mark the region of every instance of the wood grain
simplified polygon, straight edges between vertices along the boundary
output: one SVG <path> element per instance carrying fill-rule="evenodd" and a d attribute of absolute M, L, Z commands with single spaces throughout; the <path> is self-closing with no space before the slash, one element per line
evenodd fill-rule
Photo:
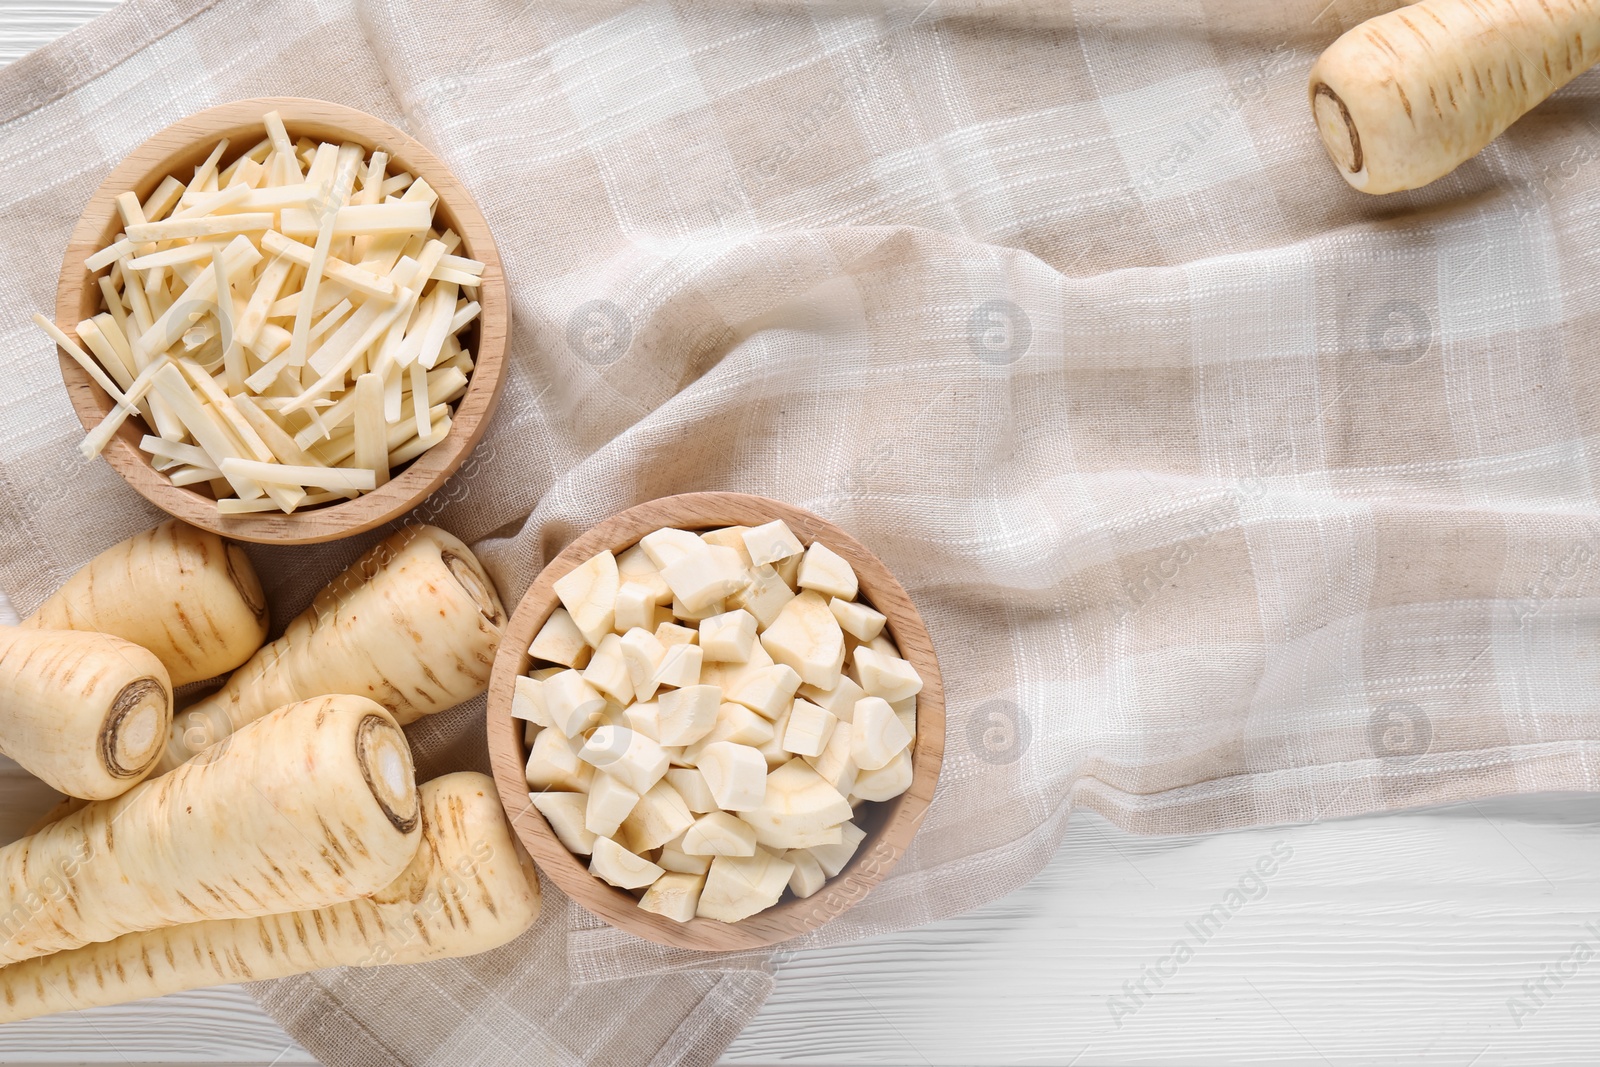
<path fill-rule="evenodd" d="M 187 175 L 225 137 L 232 141 L 223 166 L 266 136 L 260 120 L 267 111 L 279 110 L 290 135 L 335 142 L 350 141 L 388 152 L 391 171 L 406 171 L 426 180 L 439 196 L 435 218 L 462 236 L 462 254 L 485 263 L 479 299 L 483 311 L 462 340 L 475 359 L 466 394 L 458 402 L 449 435 L 379 489 L 346 502 L 289 514 L 220 515 L 205 487 L 178 487 L 154 468 L 137 443 L 149 430 L 138 417 L 128 419 L 103 454 L 134 490 L 170 515 L 231 538 L 261 543 L 304 544 L 334 540 L 377 527 L 419 506 L 459 468 L 486 430 L 498 402 L 503 377 L 510 311 L 503 267 L 488 226 L 471 195 L 442 162 L 418 142 L 390 124 L 356 109 L 325 101 L 280 97 L 240 100 L 201 111 L 158 132 L 129 154 L 107 177 L 92 198 L 70 236 L 58 282 L 56 320 L 76 341 L 75 324 L 103 309 L 95 274 L 84 265 L 90 255 L 109 244 L 122 228 L 114 198 L 129 189 L 146 198 L 164 177 Z M 87 432 L 98 424 L 113 407 L 111 400 L 72 359 L 58 352 L 62 375 L 74 409 Z"/>
<path fill-rule="evenodd" d="M 488 736 L 493 771 L 512 824 L 542 870 L 578 903 L 620 928 L 661 944 L 706 951 L 749 949 L 781 942 L 819 927 L 857 904 L 889 871 L 911 842 L 932 798 L 943 757 L 945 723 L 942 680 L 931 639 L 908 594 L 878 558 L 860 542 L 818 515 L 779 501 L 738 493 L 699 493 L 660 498 L 617 513 L 580 536 L 544 568 L 513 614 L 495 663 L 488 698 Z M 858 574 L 862 598 L 887 617 L 887 632 L 925 681 L 917 700 L 917 732 L 913 745 L 913 785 L 897 799 L 863 808 L 857 823 L 868 833 L 849 866 L 811 898 L 787 900 L 733 925 L 699 918 L 683 924 L 640 909 L 632 896 L 590 875 L 584 861 L 567 850 L 531 803 L 523 771 L 527 756 L 520 723 L 510 715 L 515 680 L 532 666 L 527 650 L 539 628 L 559 604 L 552 585 L 584 561 L 607 549 L 620 552 L 661 527 L 704 530 L 734 525 L 754 526 L 782 518 L 805 545 L 820 540 L 847 560 Z"/>

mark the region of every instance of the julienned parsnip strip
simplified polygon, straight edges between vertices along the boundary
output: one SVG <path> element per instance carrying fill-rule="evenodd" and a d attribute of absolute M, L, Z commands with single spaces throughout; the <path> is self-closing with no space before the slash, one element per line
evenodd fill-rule
<path fill-rule="evenodd" d="M 285 513 L 367 491 L 364 468 L 380 486 L 395 462 L 408 462 L 444 439 L 437 429 L 450 424 L 448 409 L 434 417 L 438 378 L 404 369 L 410 363 L 470 373 L 474 364 L 457 339 L 481 311 L 475 302 L 455 298 L 458 287 L 474 292 L 485 265 L 458 253 L 460 236 L 433 228 L 436 194 L 425 181 L 388 173 L 389 156 L 355 145 L 292 141 L 278 114 L 263 117 L 264 136 L 229 161 L 227 141 L 216 146 L 187 184 L 169 176 L 144 203 L 129 191 L 115 200 L 124 231 L 88 260 L 92 270 L 110 269 L 96 280 L 107 310 L 77 324 L 78 337 L 41 320 L 51 338 L 114 402 L 80 447 L 86 456 L 97 455 L 134 415 L 147 423 L 143 441 L 191 449 L 180 462 L 172 448 L 148 447 L 155 469 L 180 486 L 208 484 L 238 515 L 264 510 L 263 495 Z M 376 373 L 381 404 L 364 404 L 362 464 L 350 449 L 334 464 L 309 444 L 325 439 L 354 413 L 358 381 Z M 405 404 L 410 385 L 424 393 L 417 403 Z M 452 405 L 462 392 L 452 382 L 444 401 Z M 309 476 L 305 467 L 337 469 Z M 251 463 L 281 468 L 268 475 Z"/>

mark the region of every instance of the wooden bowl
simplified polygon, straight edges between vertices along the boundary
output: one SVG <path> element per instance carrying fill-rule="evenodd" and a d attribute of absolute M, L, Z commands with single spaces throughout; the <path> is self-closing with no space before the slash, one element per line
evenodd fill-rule
<path fill-rule="evenodd" d="M 908 847 L 933 796 L 943 757 L 945 720 L 942 680 L 929 634 L 905 590 L 874 553 L 832 523 L 805 510 L 775 500 L 736 493 L 695 493 L 662 498 L 636 506 L 604 520 L 575 540 L 543 569 L 511 618 L 494 665 L 488 698 L 488 741 L 493 771 L 504 806 L 519 837 L 541 868 L 569 897 L 615 926 L 663 945 L 707 951 L 748 950 L 784 941 L 820 927 L 859 901 L 880 881 Z M 805 545 L 820 539 L 850 563 L 858 575 L 862 598 L 888 617 L 886 631 L 925 681 L 917 700 L 917 731 L 913 743 L 914 783 L 900 797 L 860 808 L 857 822 L 867 834 L 849 865 L 814 895 L 805 899 L 784 899 L 772 908 L 733 924 L 698 917 L 684 924 L 641 909 L 633 896 L 589 874 L 586 860 L 569 852 L 531 802 L 523 771 L 527 756 L 522 722 L 510 716 L 516 678 L 533 664 L 527 648 L 559 602 L 552 588 L 556 580 L 606 548 L 618 553 L 663 526 L 702 531 L 732 525 L 752 526 L 783 519 Z"/>
<path fill-rule="evenodd" d="M 85 267 L 85 259 L 110 243 L 123 226 L 114 199 L 128 189 L 145 199 L 166 175 L 187 176 L 225 136 L 232 142 L 220 165 L 226 165 L 266 136 L 260 118 L 275 108 L 291 135 L 336 142 L 349 141 L 388 152 L 392 172 L 403 170 L 426 180 L 439 195 L 435 218 L 461 235 L 462 254 L 485 263 L 479 298 L 481 315 L 462 337 L 475 362 L 465 395 L 458 401 L 449 435 L 377 490 L 346 502 L 291 514 L 221 515 L 207 492 L 173 485 L 137 446 L 147 429 L 139 417 L 129 418 L 102 454 L 134 490 L 168 514 L 226 537 L 260 543 L 299 544 L 331 541 L 377 527 L 417 507 L 456 471 L 484 433 L 499 398 L 509 326 L 509 305 L 502 266 L 487 224 L 470 194 L 435 155 L 403 132 L 372 115 L 332 102 L 295 98 L 255 98 L 209 108 L 167 127 L 136 148 L 110 173 L 90 201 L 68 240 L 58 284 L 56 321 L 76 341 L 75 324 L 103 310 L 96 274 Z M 112 409 L 112 401 L 73 360 L 58 352 L 62 375 L 75 410 L 86 431 L 93 428 Z"/>

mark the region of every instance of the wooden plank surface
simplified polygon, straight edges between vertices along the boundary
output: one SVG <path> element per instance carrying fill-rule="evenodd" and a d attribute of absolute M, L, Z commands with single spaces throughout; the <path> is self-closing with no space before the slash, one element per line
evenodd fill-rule
<path fill-rule="evenodd" d="M 1591 1064 L 1600 1059 L 1600 959 L 1574 960 L 1575 945 L 1600 955 L 1600 888 L 1600 797 L 1528 797 L 1425 813 L 1185 839 L 1130 838 L 1090 816 L 1074 816 L 1065 845 L 1038 880 L 972 914 L 887 937 L 784 959 L 773 999 L 724 1057 L 730 1064 L 1081 1064 L 1442 1064 Z M 0 1064 L 300 1064 L 312 1063 L 240 990 L 220 989 L 0 1028 Z M 108 0 L 0 0 L 0 61 L 9 61 L 114 5 Z M 8 764 L 0 763 L 0 839 L 9 839 L 49 807 L 52 795 Z M 1279 859 L 1258 890 L 1246 876 L 1265 858 Z M 1243 903 L 1228 911 L 1230 889 Z"/>

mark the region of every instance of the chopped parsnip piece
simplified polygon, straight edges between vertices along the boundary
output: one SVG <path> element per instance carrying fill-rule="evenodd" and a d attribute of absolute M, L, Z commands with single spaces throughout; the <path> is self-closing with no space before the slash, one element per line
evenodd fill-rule
<path fill-rule="evenodd" d="M 544 801 L 549 821 L 574 854 L 591 854 L 590 871 L 612 884 L 644 892 L 640 907 L 684 922 L 695 916 L 733 922 L 774 905 L 787 890 L 798 899 L 813 896 L 848 864 L 866 835 L 853 821 L 860 805 L 890 800 L 911 787 L 919 675 L 884 633 L 886 617 L 861 600 L 850 564 L 823 544 L 802 545 L 783 522 L 754 527 L 728 526 L 698 534 L 674 529 L 656 530 L 616 556 L 606 551 L 583 562 L 556 583 L 559 607 L 529 650 L 544 662 L 589 663 L 585 671 L 548 669 L 516 681 L 512 715 L 528 722 L 529 778 L 550 781 L 549 789 L 588 790 L 585 798 Z M 205 452 L 160 445 L 165 464 L 205 458 Z M 431 309 L 420 305 L 407 328 L 427 329 Z M 321 413 L 324 422 L 346 421 L 340 401 Z"/>
<path fill-rule="evenodd" d="M 622 889 L 637 889 L 651 885 L 667 872 L 654 863 L 624 848 L 612 839 L 605 837 L 597 837 L 593 844 L 589 872 L 609 883 Z"/>
<path fill-rule="evenodd" d="M 639 908 L 685 924 L 695 917 L 705 880 L 703 873 L 699 874 L 677 871 L 667 866 L 665 853 L 660 864 L 667 872 L 652 883 L 639 902 Z"/>
<path fill-rule="evenodd" d="M 771 564 L 803 552 L 804 547 L 785 522 L 780 519 L 745 531 L 743 537 L 753 564 Z"/>

